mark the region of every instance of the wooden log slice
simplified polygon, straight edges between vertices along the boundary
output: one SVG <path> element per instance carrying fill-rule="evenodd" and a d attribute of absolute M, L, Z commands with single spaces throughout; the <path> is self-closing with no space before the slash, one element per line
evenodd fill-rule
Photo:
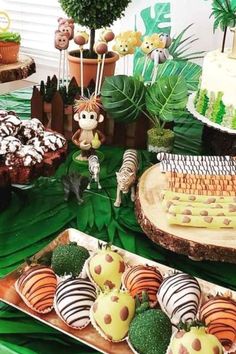
<path fill-rule="evenodd" d="M 29 56 L 23 55 L 19 55 L 19 59 L 18 62 L 10 64 L 6 64 L 0 65 L 0 82 L 2 83 L 7 82 L 24 79 L 36 72 L 35 63 L 33 59 Z"/>
<path fill-rule="evenodd" d="M 167 214 L 162 208 L 160 198 L 160 191 L 166 187 L 167 183 L 165 174 L 161 173 L 158 164 L 146 171 L 140 178 L 136 197 L 135 208 L 137 219 L 144 232 L 153 242 L 158 244 L 167 249 L 177 253 L 186 255 L 190 258 L 196 260 L 206 260 L 228 262 L 236 264 L 236 229 L 213 229 L 186 227 L 174 225 L 169 225 L 167 221 Z"/>

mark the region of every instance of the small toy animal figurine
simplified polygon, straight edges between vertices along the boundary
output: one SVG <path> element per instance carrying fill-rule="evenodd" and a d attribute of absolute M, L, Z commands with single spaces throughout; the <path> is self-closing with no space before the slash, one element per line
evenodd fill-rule
<path fill-rule="evenodd" d="M 74 120 L 79 123 L 79 129 L 75 133 L 72 138 L 73 143 L 78 146 L 81 150 L 81 154 L 78 156 L 78 160 L 87 160 L 89 156 L 94 154 L 96 149 L 98 149 L 105 141 L 105 137 L 102 132 L 97 129 L 98 123 L 103 122 L 104 116 L 100 113 L 101 109 L 101 105 L 98 100 L 95 96 L 91 96 L 91 98 L 82 98 L 81 100 L 77 100 L 75 104 L 75 111 Z"/>
<path fill-rule="evenodd" d="M 131 190 L 131 200 L 134 201 L 135 199 L 135 187 L 134 185 L 136 181 L 138 166 L 138 158 L 137 151 L 132 149 L 127 149 L 129 150 L 126 150 L 123 156 L 123 162 L 119 172 L 116 173 L 117 179 L 117 193 L 116 200 L 113 206 L 120 207 L 121 203 L 121 192 L 126 195 L 129 191 L 130 188 Z"/>
<path fill-rule="evenodd" d="M 90 189 L 91 187 L 91 183 L 93 179 L 97 184 L 98 188 L 99 189 L 103 188 L 101 187 L 99 178 L 100 172 L 100 165 L 98 157 L 95 155 L 90 155 L 88 159 L 88 167 L 90 175 L 90 179 L 89 184 L 88 183 L 87 189 Z"/>
<path fill-rule="evenodd" d="M 83 176 L 78 173 L 72 173 L 67 175 L 63 176 L 61 180 L 64 188 L 64 201 L 68 201 L 70 194 L 75 194 L 78 204 L 84 203 L 82 197 L 83 193 L 87 187 L 89 180 L 87 177 Z"/>

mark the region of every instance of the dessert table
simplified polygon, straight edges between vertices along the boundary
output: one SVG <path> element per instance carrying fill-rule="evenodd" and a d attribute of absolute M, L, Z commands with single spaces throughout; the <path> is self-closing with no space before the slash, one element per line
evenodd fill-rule
<path fill-rule="evenodd" d="M 193 275 L 235 290 L 236 286 L 236 265 L 209 261 L 197 262 L 189 259 L 185 256 L 176 254 L 152 243 L 141 230 L 134 213 L 134 206 L 128 197 L 124 200 L 124 204 L 118 209 L 113 206 L 116 193 L 116 182 L 115 173 L 120 165 L 124 149 L 113 147 L 103 147 L 102 150 L 105 156 L 101 172 L 101 184 L 104 188 L 100 191 L 93 189 L 84 193 L 84 204 L 78 205 L 73 197 L 69 202 L 64 202 L 64 196 L 60 178 L 65 173 L 78 169 L 71 158 L 76 149 L 71 144 L 67 159 L 59 168 L 53 178 L 41 178 L 27 188 L 14 190 L 13 197 L 9 208 L 0 214 L 0 277 L 4 276 L 18 266 L 24 260 L 44 247 L 63 230 L 70 227 L 78 229 L 104 241 L 110 242 L 119 247 Z M 63 335 L 55 330 L 0 302 L 0 353 L 41 354 L 49 354 L 57 352 L 61 354 L 95 353 L 94 350 Z M 27 91 L 18 91 L 0 97 L 0 108 L 16 110 L 23 119 L 29 116 L 31 92 Z M 140 151 L 140 166 L 139 175 L 151 166 L 150 155 L 145 151 Z"/>

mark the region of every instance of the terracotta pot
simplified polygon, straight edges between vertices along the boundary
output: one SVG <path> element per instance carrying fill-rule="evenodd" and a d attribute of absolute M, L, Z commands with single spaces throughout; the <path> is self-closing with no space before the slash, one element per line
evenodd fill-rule
<path fill-rule="evenodd" d="M 8 64 L 17 62 L 18 58 L 19 51 L 20 45 L 19 43 L 11 42 L 6 42 L 0 41 L 0 64 Z"/>
<path fill-rule="evenodd" d="M 97 59 L 85 59 L 83 60 L 84 74 L 84 87 L 88 87 L 91 81 L 92 80 L 96 81 L 97 65 Z M 70 55 L 78 51 L 70 51 L 68 57 L 70 74 L 71 78 L 75 77 L 76 80 L 78 85 L 80 86 L 80 58 Z M 110 76 L 114 75 L 116 62 L 119 58 L 118 54 L 117 54 L 113 52 L 109 52 L 113 55 L 109 58 L 105 59 L 104 72 L 103 77 Z"/>

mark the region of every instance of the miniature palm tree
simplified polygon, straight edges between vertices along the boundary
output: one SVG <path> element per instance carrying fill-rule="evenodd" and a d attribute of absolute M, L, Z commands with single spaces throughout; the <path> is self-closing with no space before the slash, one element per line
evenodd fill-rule
<path fill-rule="evenodd" d="M 222 47 L 222 52 L 224 52 L 227 33 L 228 27 L 235 27 L 236 23 L 236 4 L 234 0 L 213 0 L 212 7 L 212 12 L 211 16 L 214 16 L 215 19 L 214 24 L 214 32 L 217 28 L 221 28 L 222 32 L 223 30 L 224 32 Z"/>

